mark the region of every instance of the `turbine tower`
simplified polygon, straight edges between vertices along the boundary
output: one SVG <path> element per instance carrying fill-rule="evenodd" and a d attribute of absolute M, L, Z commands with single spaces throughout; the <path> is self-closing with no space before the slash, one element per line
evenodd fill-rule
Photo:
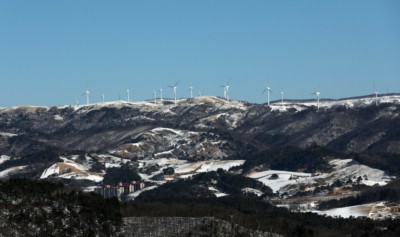
<path fill-rule="evenodd" d="M 103 94 L 101 96 L 103 104 L 105 101 L 105 95 Z"/>
<path fill-rule="evenodd" d="M 230 78 L 226 84 L 221 86 L 222 87 L 224 88 L 224 99 L 226 99 L 229 103 L 229 83 L 231 79 Z"/>
<path fill-rule="evenodd" d="M 378 108 L 379 102 L 378 104 L 378 99 L 379 91 L 378 93 L 375 87 L 375 84 L 373 87 L 374 91 L 375 103 Z"/>
<path fill-rule="evenodd" d="M 163 101 L 163 90 L 161 86 L 160 86 L 159 90 L 160 96 L 160 102 L 162 105 Z"/>
<path fill-rule="evenodd" d="M 270 93 L 272 93 L 271 89 L 272 88 L 268 86 L 264 89 L 263 93 L 267 92 L 267 102 L 269 106 L 270 104 Z"/>
<path fill-rule="evenodd" d="M 174 104 L 176 104 L 176 92 L 177 86 L 179 82 L 178 80 L 173 86 L 167 86 L 173 89 L 174 97 Z"/>
<path fill-rule="evenodd" d="M 157 104 L 157 91 L 155 90 L 153 90 L 153 96 L 154 104 Z"/>
<path fill-rule="evenodd" d="M 190 99 L 193 99 L 193 87 L 190 83 L 189 89 L 190 93 Z"/>
<path fill-rule="evenodd" d="M 320 93 L 321 92 L 317 91 L 313 93 L 312 94 L 316 95 L 317 99 L 317 111 L 319 111 L 320 103 Z"/>
<path fill-rule="evenodd" d="M 281 105 L 283 105 L 283 97 L 284 93 L 282 88 L 280 92 L 281 96 Z"/>
<path fill-rule="evenodd" d="M 130 102 L 130 90 L 128 89 L 126 90 L 127 96 L 127 101 Z"/>
<path fill-rule="evenodd" d="M 378 99 L 379 92 L 376 91 L 374 92 L 375 96 L 375 103 L 378 108 L 379 103 L 377 102 L 379 102 Z"/>
<path fill-rule="evenodd" d="M 91 104 L 90 103 L 89 98 L 90 100 L 90 92 L 91 91 L 87 90 L 81 95 L 84 96 L 85 94 L 86 97 L 87 105 Z"/>
<path fill-rule="evenodd" d="M 226 86 L 220 86 L 223 87 L 223 98 L 226 100 L 227 97 Z"/>

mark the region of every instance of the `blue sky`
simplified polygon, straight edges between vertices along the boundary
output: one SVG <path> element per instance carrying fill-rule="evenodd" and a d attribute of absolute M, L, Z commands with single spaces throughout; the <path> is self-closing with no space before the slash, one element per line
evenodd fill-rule
<path fill-rule="evenodd" d="M 322 97 L 335 98 L 369 94 L 375 89 L 382 93 L 400 91 L 400 1 L 396 0 L 283 1 L 256 0 L 244 1 L 204 0 L 198 1 L 180 0 L 112 1 L 92 0 L 80 1 L 20 0 L 12 1 L 0 0 L 0 106 L 25 105 L 53 105 L 74 104 L 76 99 L 84 104 L 83 92 L 88 88 L 92 94 L 92 101 L 101 101 L 100 95 L 105 94 L 106 100 L 118 100 L 119 95 L 125 99 L 125 89 L 131 89 L 133 101 L 153 98 L 152 91 L 162 86 L 166 97 L 172 97 L 172 90 L 166 86 L 179 80 L 177 97 L 188 97 L 190 82 L 194 87 L 194 93 L 224 96 L 221 86 L 230 79 L 230 98 L 264 104 L 266 96 L 261 94 L 267 83 L 273 88 L 272 100 L 280 97 L 279 91 L 283 89 L 287 98 L 295 99 L 312 98 L 312 92 L 320 89 Z"/>

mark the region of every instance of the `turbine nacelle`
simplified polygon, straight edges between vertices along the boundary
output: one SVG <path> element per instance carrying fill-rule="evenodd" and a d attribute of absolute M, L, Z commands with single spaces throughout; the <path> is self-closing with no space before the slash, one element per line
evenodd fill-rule
<path fill-rule="evenodd" d="M 267 93 L 267 104 L 270 105 L 270 93 L 272 93 L 271 87 L 267 86 L 266 87 L 263 91 L 262 94 Z"/>
<path fill-rule="evenodd" d="M 88 106 L 90 102 L 89 103 L 90 96 L 90 92 L 91 91 L 87 90 L 82 94 L 82 96 L 86 96 L 87 104 Z"/>
<path fill-rule="evenodd" d="M 176 92 L 177 86 L 179 82 L 178 80 L 173 86 L 169 85 L 168 87 L 169 87 L 173 89 L 174 97 L 174 102 L 176 105 Z"/>
<path fill-rule="evenodd" d="M 319 98 L 321 93 L 318 91 L 317 91 L 313 93 L 312 94 L 316 95 L 317 99 L 317 109 L 319 112 L 320 102 L 320 98 Z"/>

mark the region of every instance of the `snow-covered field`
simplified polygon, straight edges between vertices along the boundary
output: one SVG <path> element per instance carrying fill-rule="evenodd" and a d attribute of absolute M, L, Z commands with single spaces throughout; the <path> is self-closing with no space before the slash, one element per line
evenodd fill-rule
<path fill-rule="evenodd" d="M 217 171 L 219 169 L 228 170 L 232 167 L 241 165 L 246 161 L 242 160 L 209 160 L 207 161 L 203 161 L 187 163 L 180 165 L 176 168 L 175 173 L 180 174 L 200 173 L 213 171 Z"/>
<path fill-rule="evenodd" d="M 144 179 L 148 179 L 154 176 L 163 172 L 163 169 L 170 167 L 174 169 L 174 178 L 187 178 L 195 174 L 200 173 L 213 171 L 217 171 L 219 169 L 228 170 L 233 167 L 242 165 L 246 161 L 242 160 L 211 160 L 194 162 L 190 162 L 173 158 L 160 158 L 162 159 L 143 160 L 139 160 L 139 168 L 143 168 L 147 166 L 158 165 L 160 170 L 154 172 L 150 175 L 140 173 L 140 176 Z"/>
<path fill-rule="evenodd" d="M 330 160 L 330 164 L 334 166 L 335 171 L 329 174 L 324 174 L 318 177 L 324 179 L 331 184 L 332 183 L 337 180 L 340 180 L 345 182 L 350 179 L 355 182 L 359 176 L 362 178 L 361 183 L 371 186 L 377 184 L 381 186 L 386 185 L 391 179 L 391 177 L 387 175 L 383 170 L 376 169 L 363 165 L 357 163 L 351 159 L 347 159 L 343 160 L 336 159 L 331 161 Z"/>
<path fill-rule="evenodd" d="M 311 212 L 313 212 L 321 215 L 325 215 L 335 217 L 341 217 L 345 218 L 354 217 L 368 217 L 373 219 L 377 219 L 394 218 L 400 216 L 399 209 L 399 205 L 394 205 L 384 202 L 375 202 L 361 205 L 350 206 L 346 207 L 330 209 L 331 210 L 319 211 L 315 210 Z"/>
<path fill-rule="evenodd" d="M 294 172 L 273 170 L 251 173 L 249 177 L 259 180 L 269 187 L 275 192 L 283 193 L 297 188 L 301 185 L 308 185 L 317 184 L 329 185 L 338 180 L 345 182 L 349 180 L 356 182 L 359 177 L 362 179 L 360 183 L 371 186 L 376 184 L 382 186 L 387 184 L 392 179 L 384 171 L 359 164 L 351 159 L 339 160 L 341 159 L 335 159 L 328 162 L 333 166 L 334 170 L 332 173 L 324 173 L 316 175 L 313 175 L 309 173 Z M 271 177 L 273 174 L 277 174 L 276 178 Z"/>
<path fill-rule="evenodd" d="M 256 179 L 262 182 L 266 185 L 268 186 L 275 192 L 280 191 L 281 193 L 284 189 L 286 187 L 293 184 L 295 185 L 299 182 L 305 183 L 314 182 L 310 179 L 311 175 L 311 174 L 307 173 L 293 172 L 287 171 L 271 170 L 267 170 L 269 171 L 257 172 L 252 174 L 248 176 L 248 177 Z M 277 175 L 277 177 L 273 179 L 272 175 Z"/>
<path fill-rule="evenodd" d="M 350 216 L 355 217 L 368 217 L 371 207 L 376 203 L 372 203 L 370 204 L 366 204 L 353 206 L 338 208 L 336 208 L 324 211 L 311 211 L 313 212 L 321 215 L 325 215 L 334 217 L 338 217 L 349 218 Z"/>
<path fill-rule="evenodd" d="M 56 163 L 51 166 L 45 170 L 42 174 L 40 178 L 43 179 L 47 178 L 52 175 L 56 175 L 60 178 L 71 179 L 84 179 L 91 180 L 97 182 L 99 182 L 103 180 L 103 174 L 95 174 L 87 171 L 90 170 L 90 166 L 76 163 L 75 161 L 62 157 L 60 158 L 64 161 L 62 162 Z"/>

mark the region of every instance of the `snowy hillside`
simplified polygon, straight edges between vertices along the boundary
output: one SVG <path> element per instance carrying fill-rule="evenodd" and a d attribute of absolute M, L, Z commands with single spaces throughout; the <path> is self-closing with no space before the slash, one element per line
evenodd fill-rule
<path fill-rule="evenodd" d="M 301 187 L 306 187 L 306 190 L 311 191 L 315 189 L 316 187 L 330 185 L 339 180 L 344 183 L 349 181 L 353 182 L 357 182 L 358 177 L 362 177 L 360 183 L 371 186 L 376 185 L 385 185 L 393 179 L 384 172 L 385 171 L 371 168 L 367 166 L 358 164 L 351 159 L 341 160 L 336 159 L 329 162 L 334 168 L 334 171 L 330 173 L 321 173 L 315 174 L 307 173 L 272 170 L 251 173 L 248 177 L 250 177 L 259 180 L 268 186 L 272 188 L 274 192 L 278 192 L 281 194 L 286 193 L 291 196 L 300 191 Z"/>

